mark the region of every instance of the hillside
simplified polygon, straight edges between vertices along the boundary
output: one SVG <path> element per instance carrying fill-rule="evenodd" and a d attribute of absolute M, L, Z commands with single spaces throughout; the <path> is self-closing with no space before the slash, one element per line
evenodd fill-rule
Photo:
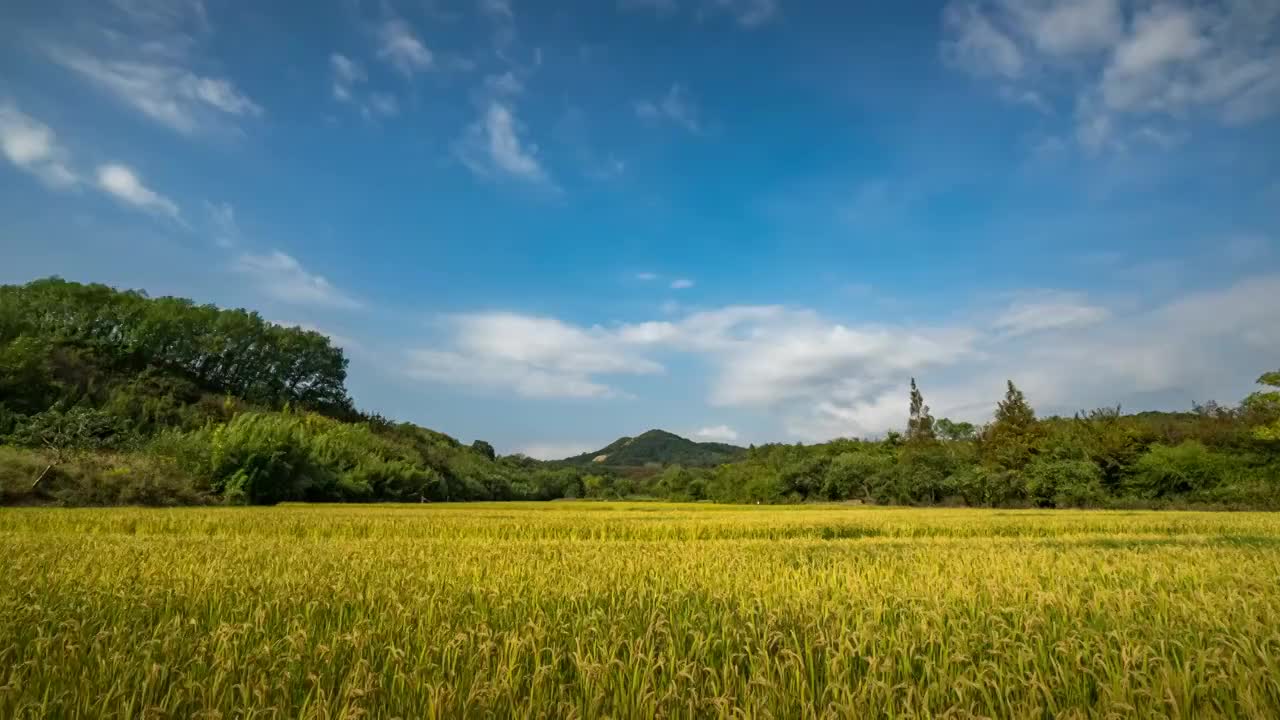
<path fill-rule="evenodd" d="M 678 465 L 693 467 L 710 467 L 739 459 L 747 454 L 745 448 L 722 443 L 705 442 L 699 443 L 666 431 L 654 429 L 635 437 L 624 437 L 596 451 L 565 459 L 565 463 L 581 466 L 627 467 L 640 467 L 652 464 L 667 466 Z"/>
<path fill-rule="evenodd" d="M 520 458 L 497 458 L 488 442 L 466 446 L 445 434 L 357 411 L 345 388 L 347 359 L 325 336 L 296 327 L 283 327 L 247 310 L 229 310 L 172 297 L 150 298 L 145 293 L 51 278 L 19 286 L 0 286 L 0 504 L 181 504 L 214 502 L 268 504 L 284 501 L 419 501 L 549 499 L 580 493 L 579 468 L 545 466 Z"/>

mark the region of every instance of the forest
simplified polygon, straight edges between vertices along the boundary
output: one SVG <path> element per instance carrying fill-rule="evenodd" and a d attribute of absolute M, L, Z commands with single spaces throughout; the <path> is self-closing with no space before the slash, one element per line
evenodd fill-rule
<path fill-rule="evenodd" d="M 280 502 L 435 502 L 481 500 L 546 500 L 581 497 L 775 503 L 850 501 L 879 504 L 1009 507 L 1151 507 L 1280 508 L 1280 370 L 1258 377 L 1260 388 L 1233 406 L 1207 403 L 1184 412 L 1123 413 L 1120 407 L 1093 409 L 1068 417 L 1039 417 L 1012 380 L 986 425 L 934 418 L 914 378 L 903 406 L 910 414 L 906 428 L 877 439 L 841 439 L 816 445 L 776 444 L 754 446 L 713 467 L 681 466 L 679 456 L 637 467 L 597 467 L 579 457 L 556 463 L 498 454 L 483 440 L 466 445 L 445 434 L 359 410 L 346 391 L 347 358 L 323 334 L 269 322 L 253 312 L 51 278 L 0 288 L 0 503 L 83 505 L 272 504 Z"/>

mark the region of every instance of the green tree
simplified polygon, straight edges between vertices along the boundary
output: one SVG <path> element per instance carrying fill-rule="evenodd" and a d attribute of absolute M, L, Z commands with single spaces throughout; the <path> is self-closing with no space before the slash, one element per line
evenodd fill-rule
<path fill-rule="evenodd" d="M 910 404 L 908 426 L 906 436 L 908 442 L 933 442 L 936 438 L 934 426 L 934 421 L 928 406 L 924 404 L 923 397 L 917 386 L 915 379 L 911 377 L 910 386 Z"/>
<path fill-rule="evenodd" d="M 941 418 L 936 421 L 936 427 L 938 434 L 945 439 L 955 442 L 958 441 L 970 441 L 975 439 L 977 434 L 977 428 L 973 423 L 961 421 L 959 422 L 953 421 L 948 418 Z"/>
<path fill-rule="evenodd" d="M 496 452 L 492 445 L 486 441 L 477 439 L 472 444 L 471 448 L 490 460 L 496 459 Z"/>
<path fill-rule="evenodd" d="M 994 467 L 1015 471 L 1019 471 L 1029 463 L 1037 451 L 1042 432 L 1038 426 L 1035 414 L 1021 390 L 1016 387 L 1012 381 L 1008 381 L 1005 398 L 998 403 L 994 420 L 985 430 L 981 439 L 982 458 L 985 463 Z"/>

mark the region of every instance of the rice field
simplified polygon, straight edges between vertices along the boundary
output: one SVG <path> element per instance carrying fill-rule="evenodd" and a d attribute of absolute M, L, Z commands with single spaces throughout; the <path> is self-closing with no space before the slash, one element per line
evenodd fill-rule
<path fill-rule="evenodd" d="M 1055 512 L 597 503 L 428 506 L 284 506 L 272 508 L 0 510 L 0 718 L 579 718 L 724 717 L 761 718 L 890 717 L 1280 717 L 1280 516 L 1257 513 Z"/>

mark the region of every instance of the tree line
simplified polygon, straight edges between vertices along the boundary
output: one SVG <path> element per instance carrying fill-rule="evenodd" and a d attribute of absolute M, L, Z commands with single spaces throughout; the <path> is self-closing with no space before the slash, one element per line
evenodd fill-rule
<path fill-rule="evenodd" d="M 1211 507 L 1280 509 L 1280 372 L 1269 372 L 1257 379 L 1265 389 L 1250 394 L 1235 408 L 1208 403 L 1186 412 L 1145 412 L 1125 415 L 1118 406 L 1063 416 L 1039 418 L 1021 390 L 1011 380 L 989 423 L 982 426 L 933 417 L 914 378 L 904 404 L 908 411 L 907 427 L 878 440 L 840 439 L 820 444 L 774 444 L 750 447 L 746 458 L 706 471 L 673 466 L 648 479 L 623 478 L 621 493 L 606 478 L 588 479 L 593 494 L 649 493 L 671 498 L 725 502 L 761 502 L 852 501 L 881 504 L 958 505 L 993 507 Z"/>
<path fill-rule="evenodd" d="M 67 504 L 273 503 L 283 501 L 458 501 L 587 497 L 762 502 L 855 501 L 886 504 L 1073 507 L 1154 506 L 1280 507 L 1280 371 L 1261 376 L 1262 389 L 1231 408 L 1210 403 L 1187 412 L 1126 414 L 1109 407 L 1066 417 L 1039 417 L 1012 381 L 991 422 L 981 426 L 933 416 L 914 378 L 910 384 L 907 428 L 875 440 L 842 439 L 815 445 L 773 444 L 750 448 L 745 457 L 710 469 L 681 467 L 610 469 L 499 455 L 483 440 L 468 446 L 445 434 L 358 411 L 345 390 L 347 359 L 320 333 L 269 323 L 256 313 L 51 278 L 17 286 L 0 286 L 0 502 L 57 502 Z"/>

